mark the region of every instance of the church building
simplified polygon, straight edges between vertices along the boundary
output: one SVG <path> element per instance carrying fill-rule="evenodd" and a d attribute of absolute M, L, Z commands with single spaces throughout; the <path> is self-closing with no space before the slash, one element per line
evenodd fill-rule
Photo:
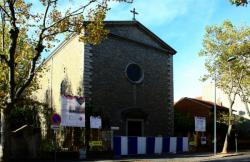
<path fill-rule="evenodd" d="M 174 122 L 173 105 L 173 57 L 176 51 L 165 42 L 149 30 L 138 21 L 106 21 L 105 26 L 109 31 L 107 38 L 97 45 L 86 44 L 78 41 L 78 36 L 74 35 L 60 44 L 45 61 L 43 65 L 45 69 L 43 76 L 39 81 L 41 88 L 36 95 L 42 102 L 46 102 L 54 108 L 59 114 L 61 111 L 61 94 L 65 94 L 75 96 L 83 96 L 85 101 L 85 112 L 87 108 L 91 114 L 100 116 L 102 120 L 102 129 L 109 130 L 111 127 L 120 128 L 114 132 L 115 135 L 134 136 L 169 136 L 173 135 Z"/>

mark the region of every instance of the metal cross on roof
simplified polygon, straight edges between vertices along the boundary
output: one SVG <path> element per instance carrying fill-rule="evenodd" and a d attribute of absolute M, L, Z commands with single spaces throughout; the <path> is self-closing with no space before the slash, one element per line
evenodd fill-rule
<path fill-rule="evenodd" d="M 133 13 L 133 21 L 137 20 L 135 19 L 135 15 L 138 14 L 135 10 L 135 7 L 134 9 L 129 11 L 132 13 Z"/>

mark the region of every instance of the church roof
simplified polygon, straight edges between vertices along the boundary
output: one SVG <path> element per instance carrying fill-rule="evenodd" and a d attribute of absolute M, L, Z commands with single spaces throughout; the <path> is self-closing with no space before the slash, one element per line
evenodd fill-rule
<path fill-rule="evenodd" d="M 162 47 L 161 48 L 167 51 L 171 54 L 173 55 L 176 54 L 176 50 L 175 50 L 164 41 L 152 32 L 142 24 L 138 21 L 104 21 L 105 25 L 108 26 L 124 26 L 128 25 L 135 26 L 140 29 L 151 38 L 158 44 Z"/>
<path fill-rule="evenodd" d="M 135 26 L 140 29 L 151 38 L 155 42 L 160 45 L 161 48 L 159 48 L 155 47 L 158 49 L 163 50 L 168 53 L 172 55 L 176 54 L 176 50 L 175 50 L 165 42 L 152 32 L 143 25 L 138 21 L 104 21 L 104 23 L 106 27 L 113 26 Z M 73 33 L 74 34 L 69 35 L 69 37 L 63 40 L 50 54 L 44 61 L 43 63 L 44 63 L 51 59 L 50 58 L 56 54 L 58 50 L 59 50 L 65 45 L 72 39 L 77 35 Z M 84 22 L 87 24 L 88 22 L 89 21 Z M 115 35 L 114 33 L 113 35 Z"/>

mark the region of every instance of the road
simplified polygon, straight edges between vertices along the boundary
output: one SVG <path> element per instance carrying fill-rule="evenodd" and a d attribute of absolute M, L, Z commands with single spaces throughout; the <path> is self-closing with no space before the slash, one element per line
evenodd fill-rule
<path fill-rule="evenodd" d="M 98 160 L 95 162 L 250 162 L 250 151 L 245 151 L 235 154 L 236 153 L 226 154 L 219 154 L 215 156 L 211 153 L 205 153 L 189 154 L 183 155 L 169 156 L 158 158 L 151 158 L 135 159 L 131 159 L 113 160 Z"/>
<path fill-rule="evenodd" d="M 242 155 L 234 156 L 219 158 L 221 159 L 211 160 L 204 160 L 208 162 L 208 161 L 211 162 L 250 162 L 250 153 L 249 153 L 245 155 Z"/>
<path fill-rule="evenodd" d="M 197 153 L 177 154 L 159 156 L 150 157 L 132 158 L 134 157 L 111 160 L 92 160 L 89 162 L 250 162 L 250 150 L 246 151 L 242 151 L 238 153 L 218 154 L 214 156 L 213 153 Z M 85 161 L 79 160 L 57 160 L 57 162 L 86 162 L 89 160 L 83 160 Z M 54 160 L 34 160 L 37 162 L 54 162 Z M 33 162 L 31 159 L 29 162 Z"/>

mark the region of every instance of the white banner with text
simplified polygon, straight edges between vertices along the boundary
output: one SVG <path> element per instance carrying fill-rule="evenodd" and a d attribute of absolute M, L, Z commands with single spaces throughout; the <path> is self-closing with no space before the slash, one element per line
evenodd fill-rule
<path fill-rule="evenodd" d="M 85 127 L 85 101 L 83 97 L 74 96 L 66 95 L 61 95 L 61 114 L 62 120 L 61 124 L 62 126 L 75 127 Z"/>

